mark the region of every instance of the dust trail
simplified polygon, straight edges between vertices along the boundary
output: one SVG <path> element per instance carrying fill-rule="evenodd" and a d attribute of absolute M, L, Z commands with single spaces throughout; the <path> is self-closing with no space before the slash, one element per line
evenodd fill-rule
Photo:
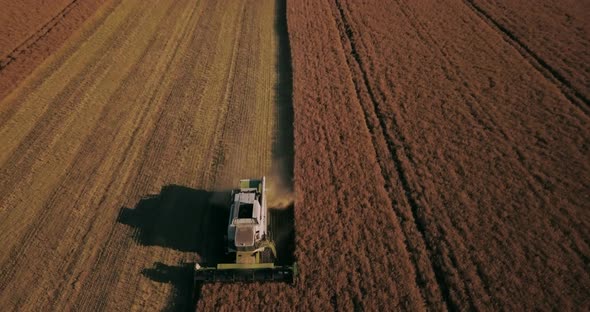
<path fill-rule="evenodd" d="M 294 203 L 293 185 L 292 181 L 289 177 L 288 168 L 283 168 L 285 162 L 281 159 L 273 160 L 273 167 L 271 173 L 267 177 L 266 189 L 267 191 L 267 204 L 270 209 L 285 209 Z"/>

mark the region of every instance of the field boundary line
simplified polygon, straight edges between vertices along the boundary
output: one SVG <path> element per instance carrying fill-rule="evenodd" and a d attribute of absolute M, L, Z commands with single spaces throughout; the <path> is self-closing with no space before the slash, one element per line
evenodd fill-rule
<path fill-rule="evenodd" d="M 0 60 L 0 72 L 17 59 L 19 55 L 26 51 L 47 35 L 53 28 L 59 24 L 74 7 L 78 2 L 80 0 L 72 0 L 72 1 L 40 28 L 27 38 L 7 55 Z"/>
<path fill-rule="evenodd" d="M 475 0 L 463 0 L 463 3 L 486 24 L 495 31 L 500 34 L 504 41 L 517 50 L 522 57 L 539 72 L 551 83 L 557 86 L 560 91 L 570 102 L 581 110 L 584 114 L 589 115 L 590 100 L 572 85 L 571 82 L 550 65 L 512 32 L 512 31 L 493 18 L 491 14 L 475 3 Z"/>

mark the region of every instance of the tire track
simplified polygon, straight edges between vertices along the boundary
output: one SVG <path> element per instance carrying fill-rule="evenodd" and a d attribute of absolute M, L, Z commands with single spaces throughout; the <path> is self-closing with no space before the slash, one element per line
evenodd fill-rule
<path fill-rule="evenodd" d="M 2 78 L 0 76 L 0 101 L 7 103 L 0 113 L 0 125 L 3 125 L 10 121 L 13 117 L 21 108 L 29 97 L 33 96 L 37 96 L 36 91 L 42 86 L 48 83 L 52 75 L 60 75 L 61 71 L 55 71 L 47 65 L 51 64 L 55 68 L 62 68 L 67 63 L 72 62 L 73 55 L 82 58 L 76 53 L 78 47 L 71 44 L 65 43 L 63 47 L 63 53 L 56 53 L 49 57 L 45 65 L 40 65 L 35 69 L 38 76 L 49 77 L 47 80 L 34 79 L 33 72 L 28 80 L 21 77 L 16 79 L 13 83 L 17 83 L 23 79 L 25 80 L 21 84 L 23 88 L 4 97 L 3 92 L 9 92 L 12 90 L 1 90 L 3 86 Z M 86 36 L 94 38 L 100 35 L 95 32 L 99 25 L 103 24 L 107 18 L 110 18 L 114 11 L 125 11 L 119 0 L 112 0 L 112 2 L 117 2 L 105 6 L 103 10 L 90 19 L 89 25 L 84 26 L 80 30 L 80 37 Z M 18 101 L 9 101 L 14 98 L 18 98 Z M 102 34 L 103 38 L 109 36 Z M 45 100 L 41 97 L 39 101 Z M 32 66 L 35 65 L 33 60 Z M 27 71 L 26 67 L 23 71 Z M 133 12 L 137 14 L 140 12 Z"/>
<path fill-rule="evenodd" d="M 73 0 L 56 15 L 52 18 L 36 32 L 28 37 L 25 41 L 15 48 L 14 50 L 7 54 L 7 56 L 0 60 L 0 73 L 8 66 L 17 59 L 17 57 L 27 51 L 30 47 L 34 45 L 40 40 L 44 37 L 59 23 L 63 20 L 66 16 L 77 4 L 78 0 Z"/>
<path fill-rule="evenodd" d="M 102 46 L 98 47 L 94 54 L 88 57 L 80 56 L 81 52 L 77 50 L 75 64 L 85 65 L 65 82 L 61 81 L 62 85 L 55 91 L 48 92 L 41 97 L 39 90 L 44 87 L 44 83 L 58 79 L 58 75 L 64 75 L 66 71 L 61 69 L 74 64 L 61 64 L 62 68 L 54 72 L 47 73 L 50 78 L 37 85 L 31 93 L 21 93 L 16 99 L 16 104 L 20 106 L 33 99 L 39 103 L 33 109 L 26 106 L 17 113 L 25 115 L 25 111 L 30 115 L 39 115 L 34 121 L 30 121 L 21 116 L 13 116 L 16 109 L 11 101 L 2 101 L 15 110 L 0 112 L 0 133 L 7 136 L 14 135 L 9 131 L 19 131 L 14 139 L 21 143 L 15 146 L 10 145 L 8 150 L 3 151 L 4 157 L 0 157 L 0 161 L 5 168 L 7 164 L 16 164 L 23 161 L 23 156 L 25 151 L 34 155 L 39 155 L 47 143 L 33 144 L 35 149 L 29 149 L 30 143 L 22 143 L 32 139 L 39 140 L 35 143 L 51 139 L 41 134 L 53 131 L 56 127 L 55 122 L 62 118 L 67 117 L 68 108 L 80 106 L 80 102 L 84 98 L 86 90 L 96 87 L 98 81 L 87 79 L 93 77 L 104 71 L 104 66 L 113 62 L 103 62 L 109 56 L 107 52 L 122 47 L 124 43 L 117 40 L 117 32 L 128 32 L 137 25 L 141 11 L 129 12 L 121 10 L 126 17 L 125 21 L 117 25 L 115 31 L 107 35 Z M 67 99 L 64 104 L 61 99 Z M 4 178 L 1 183 L 6 183 Z M 24 123 L 26 127 L 19 124 Z"/>
<path fill-rule="evenodd" d="M 363 66 L 363 62 L 359 54 L 353 37 L 352 28 L 348 21 L 342 5 L 339 0 L 335 0 L 340 19 L 343 25 L 345 37 L 351 48 L 351 55 L 355 64 L 349 64 L 351 72 L 353 67 L 358 68 L 361 74 L 361 81 L 355 83 L 358 92 L 360 87 L 367 91 L 372 105 L 373 114 L 377 117 L 378 121 L 377 127 L 373 127 L 368 113 L 363 106 L 367 127 L 374 137 L 376 131 L 380 131 L 379 135 L 386 139 L 385 142 L 387 146 L 397 174 L 402 187 L 405 198 L 411 209 L 414 224 L 420 235 L 422 243 L 426 246 L 429 260 L 429 265 L 434 275 L 438 288 L 441 292 L 443 302 L 448 310 L 459 310 L 459 306 L 451 299 L 450 290 L 445 281 L 445 268 L 432 259 L 436 258 L 435 247 L 426 239 L 427 231 L 424 220 L 420 217 L 419 209 L 421 209 L 417 201 L 412 195 L 413 191 L 404 168 L 400 153 L 404 153 L 413 164 L 412 158 L 398 148 L 401 147 L 405 150 L 408 148 L 404 137 L 396 120 L 391 118 L 391 126 L 399 138 L 394 138 L 386 131 L 387 125 L 383 118 L 384 114 L 380 108 L 376 96 L 371 87 L 368 79 L 368 75 Z M 388 171 L 380 161 L 381 170 L 383 174 Z M 416 270 L 420 267 L 416 258 L 413 259 Z M 416 276 L 418 285 L 423 285 L 418 276 Z M 393 203 L 397 202 L 394 198 L 390 198 Z M 397 212 L 398 218 L 403 219 Z M 388 180 L 384 174 L 384 181 Z M 392 196 L 391 190 L 387 193 Z M 361 96 L 357 94 L 360 100 Z M 399 142 L 399 145 L 394 142 Z M 375 146 L 376 142 L 372 145 Z"/>
<path fill-rule="evenodd" d="M 3 51 L 0 60 L 5 66 L 0 72 L 0 98 L 9 97 L 12 91 L 17 89 L 25 81 L 30 80 L 31 74 L 45 62 L 47 64 L 46 60 L 53 59 L 56 52 L 64 47 L 68 47 L 67 42 L 69 38 L 78 38 L 90 29 L 89 25 L 96 25 L 97 20 L 115 6 L 119 4 L 119 0 L 78 1 L 66 12 L 56 16 L 59 19 L 42 28 L 44 23 L 60 10 L 64 9 L 71 0 L 52 1 L 34 11 L 30 8 L 23 7 L 27 5 L 33 7 L 38 1 L 27 0 L 9 5 L 6 9 L 11 16 L 3 24 L 7 22 L 12 24 L 3 29 L 3 33 L 13 34 L 17 36 L 4 48 L 13 50 L 17 44 L 26 44 L 10 55 L 10 58 L 4 58 L 9 51 Z M 27 42 L 21 43 L 24 36 L 34 36 Z M 40 29 L 42 34 L 32 34 Z M 25 15 L 23 19 L 16 17 Z M 13 24 L 16 28 L 12 33 Z"/>
<path fill-rule="evenodd" d="M 380 117 L 390 126 L 390 118 L 395 117 L 413 152 L 418 166 L 414 169 L 402 155 L 400 160 L 419 208 L 418 212 L 426 223 L 426 239 L 431 241 L 442 267 L 445 271 L 445 281 L 451 290 L 452 301 L 462 308 L 533 307 L 539 303 L 552 304 L 578 298 L 580 293 L 573 288 L 587 283 L 587 276 L 582 271 L 576 279 L 567 276 L 567 272 L 581 272 L 581 260 L 568 244 L 583 244 L 583 235 L 575 235 L 577 229 L 584 233 L 583 220 L 565 217 L 584 217 L 583 213 L 562 199 L 565 195 L 580 200 L 583 196 L 567 176 L 568 171 L 553 165 L 553 161 L 560 159 L 580 169 L 580 175 L 585 177 L 584 164 L 579 165 L 580 158 L 571 137 L 581 144 L 586 142 L 584 135 L 566 136 L 584 117 L 574 106 L 558 104 L 565 99 L 519 56 L 461 3 L 446 9 L 447 4 L 433 5 L 431 1 L 420 1 L 415 4 L 401 3 L 409 14 L 405 18 L 397 7 L 389 9 L 396 14 L 392 19 L 377 2 L 358 5 L 351 1 L 340 1 L 345 16 L 353 28 L 351 32 L 374 96 L 383 113 Z M 564 182 L 565 186 L 552 188 L 527 184 L 527 173 L 535 174 L 539 165 L 547 163 L 546 173 Z M 473 69 L 473 65 L 481 63 L 515 68 L 492 76 L 498 83 L 496 90 L 486 79 L 490 74 L 483 74 Z M 563 152 L 557 155 L 525 140 L 535 134 L 548 140 L 547 146 L 564 146 Z M 506 81 L 498 82 L 502 77 L 510 78 L 520 70 L 524 77 L 534 77 L 529 84 L 510 86 Z M 535 255 L 574 265 L 567 268 L 549 263 L 547 272 Z M 541 233 L 564 242 L 563 246 L 527 233 L 529 225 L 537 235 Z M 544 288 L 551 280 L 569 290 L 569 294 L 558 293 L 561 287 Z M 531 284 L 531 291 L 512 286 L 511 280 Z M 370 95 L 363 94 L 367 113 L 372 114 Z M 528 91 L 541 95 L 530 100 L 536 105 L 526 106 Z M 526 109 L 519 110 L 518 104 L 506 99 L 511 97 L 524 102 Z M 565 134 L 563 143 L 554 144 L 550 139 L 560 140 L 556 134 Z M 563 253 L 564 257 L 559 259 L 543 253 Z M 560 233 L 559 227 L 569 225 L 571 230 Z M 362 74 L 357 75 L 361 91 L 366 93 L 362 87 Z M 494 259 L 494 253 L 501 254 L 503 259 Z M 552 118 L 550 111 L 564 118 Z M 536 201 L 543 194 L 548 201 Z M 574 150 L 571 156 L 563 156 L 570 149 Z M 526 299 L 545 294 L 546 298 Z M 393 136 L 398 134 L 390 129 L 385 129 Z M 546 249 L 540 245 L 544 242 L 550 243 Z M 547 215 L 554 214 L 563 218 L 557 219 Z M 403 153 L 403 143 L 396 146 Z M 505 177 L 506 169 L 513 175 Z M 570 120 L 568 112 L 575 114 Z M 484 41 L 469 45 L 479 39 Z"/>
<path fill-rule="evenodd" d="M 514 153 L 527 177 L 527 181 L 529 188 L 536 189 L 533 178 L 527 168 L 526 159 L 518 146 L 512 143 L 504 127 L 494 117 L 492 113 L 480 107 L 479 102 L 473 91 L 468 89 L 467 95 L 460 95 L 468 102 L 473 103 L 469 107 L 468 113 L 476 123 L 484 129 L 494 129 L 501 134 L 503 140 Z M 460 67 L 451 60 L 447 52 L 440 47 L 445 46 L 438 41 L 433 35 L 428 32 L 428 26 L 423 23 L 411 8 L 404 8 L 405 4 L 396 0 L 402 13 L 416 31 L 416 34 L 426 45 L 436 49 L 439 53 L 443 68 L 447 79 L 452 80 L 452 74 L 462 77 Z M 473 272 L 475 272 L 480 282 L 485 293 L 481 296 L 489 300 L 490 277 L 481 270 L 482 264 L 470 252 L 467 267 Z M 471 306 L 476 306 L 473 298 L 479 295 L 473 292 L 463 281 L 472 279 L 467 275 L 462 276 L 463 287 L 468 294 Z M 457 229 L 463 233 L 466 232 L 464 224 L 457 223 L 453 218 L 446 216 L 447 220 L 453 228 Z M 444 242 L 447 248 L 452 245 L 457 244 L 461 246 L 463 250 L 467 250 L 461 239 L 453 241 L 446 239 Z M 449 257 L 453 264 L 454 268 L 458 269 L 458 259 L 455 251 L 449 249 Z M 441 228 L 437 228 L 437 232 L 442 232 Z M 542 199 L 538 194 L 538 198 Z M 415 163 L 412 164 L 416 167 Z"/>
<path fill-rule="evenodd" d="M 587 115 L 590 114 L 590 100 L 584 96 L 581 92 L 574 87 L 571 82 L 550 65 L 530 48 L 511 31 L 493 18 L 492 16 L 479 6 L 472 0 L 463 0 L 463 3 L 486 24 L 497 32 L 507 43 L 518 51 L 520 55 L 544 76 L 548 81 L 557 86 L 563 95 L 574 105 Z"/>
<path fill-rule="evenodd" d="M 552 205 L 543 195 L 543 180 L 538 173 L 534 173 L 530 166 L 535 162 L 528 159 L 526 151 L 509 135 L 511 128 L 502 123 L 501 117 L 494 113 L 494 110 L 488 110 L 480 105 L 481 97 L 476 96 L 477 92 L 468 87 L 466 93 L 461 95 L 467 102 L 472 103 L 469 107 L 469 113 L 480 126 L 485 129 L 492 129 L 500 134 L 499 139 L 515 155 L 513 157 L 521 168 L 528 189 L 532 191 L 536 198 L 543 206 L 548 207 Z M 456 63 L 449 59 L 448 53 L 441 48 L 445 45 L 428 33 L 428 26 L 422 23 L 416 14 L 410 13 L 403 9 L 403 5 L 400 2 L 400 6 L 404 14 L 416 30 L 421 39 L 427 42 L 431 42 L 427 45 L 437 47 L 444 63 L 455 71 L 450 71 L 466 81 L 469 79 L 461 74 L 461 69 Z M 570 225 L 576 223 L 577 217 L 567 210 L 564 217 L 562 212 L 557 215 L 554 211 L 550 210 L 548 212 L 554 219 L 558 226 L 559 230 L 565 236 L 569 236 L 571 231 L 575 232 L 578 237 L 586 236 L 578 229 L 572 229 Z M 478 273 L 485 289 L 489 289 L 491 277 L 486 277 L 478 268 Z M 451 217 L 449 219 L 455 228 L 463 228 L 465 225 L 456 224 Z M 588 258 L 576 247 L 573 247 L 582 259 Z M 482 265 L 476 260 L 471 258 L 471 262 L 477 267 Z M 424 39 L 426 35 L 429 40 Z M 425 36 L 420 33 L 425 32 Z M 526 129 L 532 131 L 532 129 Z"/>

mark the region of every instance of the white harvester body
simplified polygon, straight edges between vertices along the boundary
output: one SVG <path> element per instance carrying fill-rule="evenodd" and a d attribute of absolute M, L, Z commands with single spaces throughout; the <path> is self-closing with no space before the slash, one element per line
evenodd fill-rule
<path fill-rule="evenodd" d="M 265 179 L 263 176 L 262 180 L 252 180 L 246 179 L 240 180 L 240 188 L 233 191 L 232 196 L 233 201 L 230 207 L 229 219 L 227 233 L 227 238 L 228 242 L 227 247 L 227 252 L 246 251 L 251 251 L 256 249 L 257 242 L 266 239 L 268 235 L 267 228 L 267 212 L 265 188 Z"/>

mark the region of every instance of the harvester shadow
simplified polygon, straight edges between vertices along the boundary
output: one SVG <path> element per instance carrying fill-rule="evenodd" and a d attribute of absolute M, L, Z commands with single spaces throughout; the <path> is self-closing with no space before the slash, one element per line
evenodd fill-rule
<path fill-rule="evenodd" d="M 277 82 L 275 86 L 275 105 L 277 109 L 277 135 L 272 147 L 273 169 L 272 178 L 279 178 L 278 183 L 274 182 L 284 193 L 294 194 L 294 121 L 293 94 L 292 60 L 287 21 L 287 11 L 286 0 L 275 0 L 275 14 L 274 29 L 277 35 L 278 49 L 276 64 Z M 294 203 L 292 203 L 285 207 L 275 207 L 269 206 L 269 218 L 272 224 L 270 231 L 273 239 L 275 241 L 278 255 L 277 264 L 282 265 L 290 265 L 297 260 L 294 254 L 295 248 L 295 228 Z"/>
<path fill-rule="evenodd" d="M 227 261 L 224 248 L 225 244 L 224 237 L 227 225 L 229 192 L 212 192 L 194 189 L 177 185 L 168 185 L 162 188 L 160 194 L 147 196 L 140 200 L 133 209 L 123 207 L 120 211 L 117 221 L 134 228 L 133 238 L 136 243 L 143 246 L 158 246 L 184 252 L 196 253 L 195 261 L 204 264 L 213 266 L 218 263 Z M 157 282 L 171 284 L 174 289 L 166 310 L 171 311 L 184 311 L 194 308 L 194 301 L 200 297 L 200 285 L 193 285 L 193 277 L 194 263 L 182 263 L 175 265 L 171 265 L 156 261 L 151 268 L 144 268 L 141 273 L 146 277 Z"/>
<path fill-rule="evenodd" d="M 172 266 L 159 262 L 155 262 L 153 268 L 142 269 L 142 274 L 151 280 L 162 283 L 169 283 L 174 285 L 174 291 L 166 307 L 166 311 L 194 311 L 195 304 L 194 299 L 200 297 L 200 285 L 194 286 L 193 276 L 194 264 L 192 263 L 182 263 L 176 266 Z"/>
<path fill-rule="evenodd" d="M 274 264 L 283 265 L 291 266 L 295 260 L 294 254 L 295 244 L 294 217 L 294 205 L 292 204 L 287 207 L 277 208 L 269 207 L 268 214 L 269 214 L 271 238 L 275 243 L 277 254 L 277 258 Z"/>
<path fill-rule="evenodd" d="M 185 252 L 195 252 L 200 256 L 200 261 L 215 262 L 223 252 L 223 237 L 228 216 L 227 203 L 217 203 L 213 200 L 222 192 L 216 193 L 175 185 L 168 185 L 162 188 L 160 194 L 148 196 L 140 200 L 134 209 L 122 207 L 117 221 L 135 228 L 134 237 L 135 242 L 144 246 L 159 246 Z"/>
<path fill-rule="evenodd" d="M 274 86 L 275 92 L 275 99 L 277 130 L 276 136 L 272 146 L 273 168 L 273 176 L 278 177 L 282 180 L 279 184 L 289 192 L 293 191 L 294 146 L 294 121 L 293 100 L 292 96 L 293 90 L 291 49 L 288 35 L 286 11 L 286 0 L 276 0 L 274 28 L 277 35 L 278 49 L 277 54 L 276 67 L 277 81 Z"/>

